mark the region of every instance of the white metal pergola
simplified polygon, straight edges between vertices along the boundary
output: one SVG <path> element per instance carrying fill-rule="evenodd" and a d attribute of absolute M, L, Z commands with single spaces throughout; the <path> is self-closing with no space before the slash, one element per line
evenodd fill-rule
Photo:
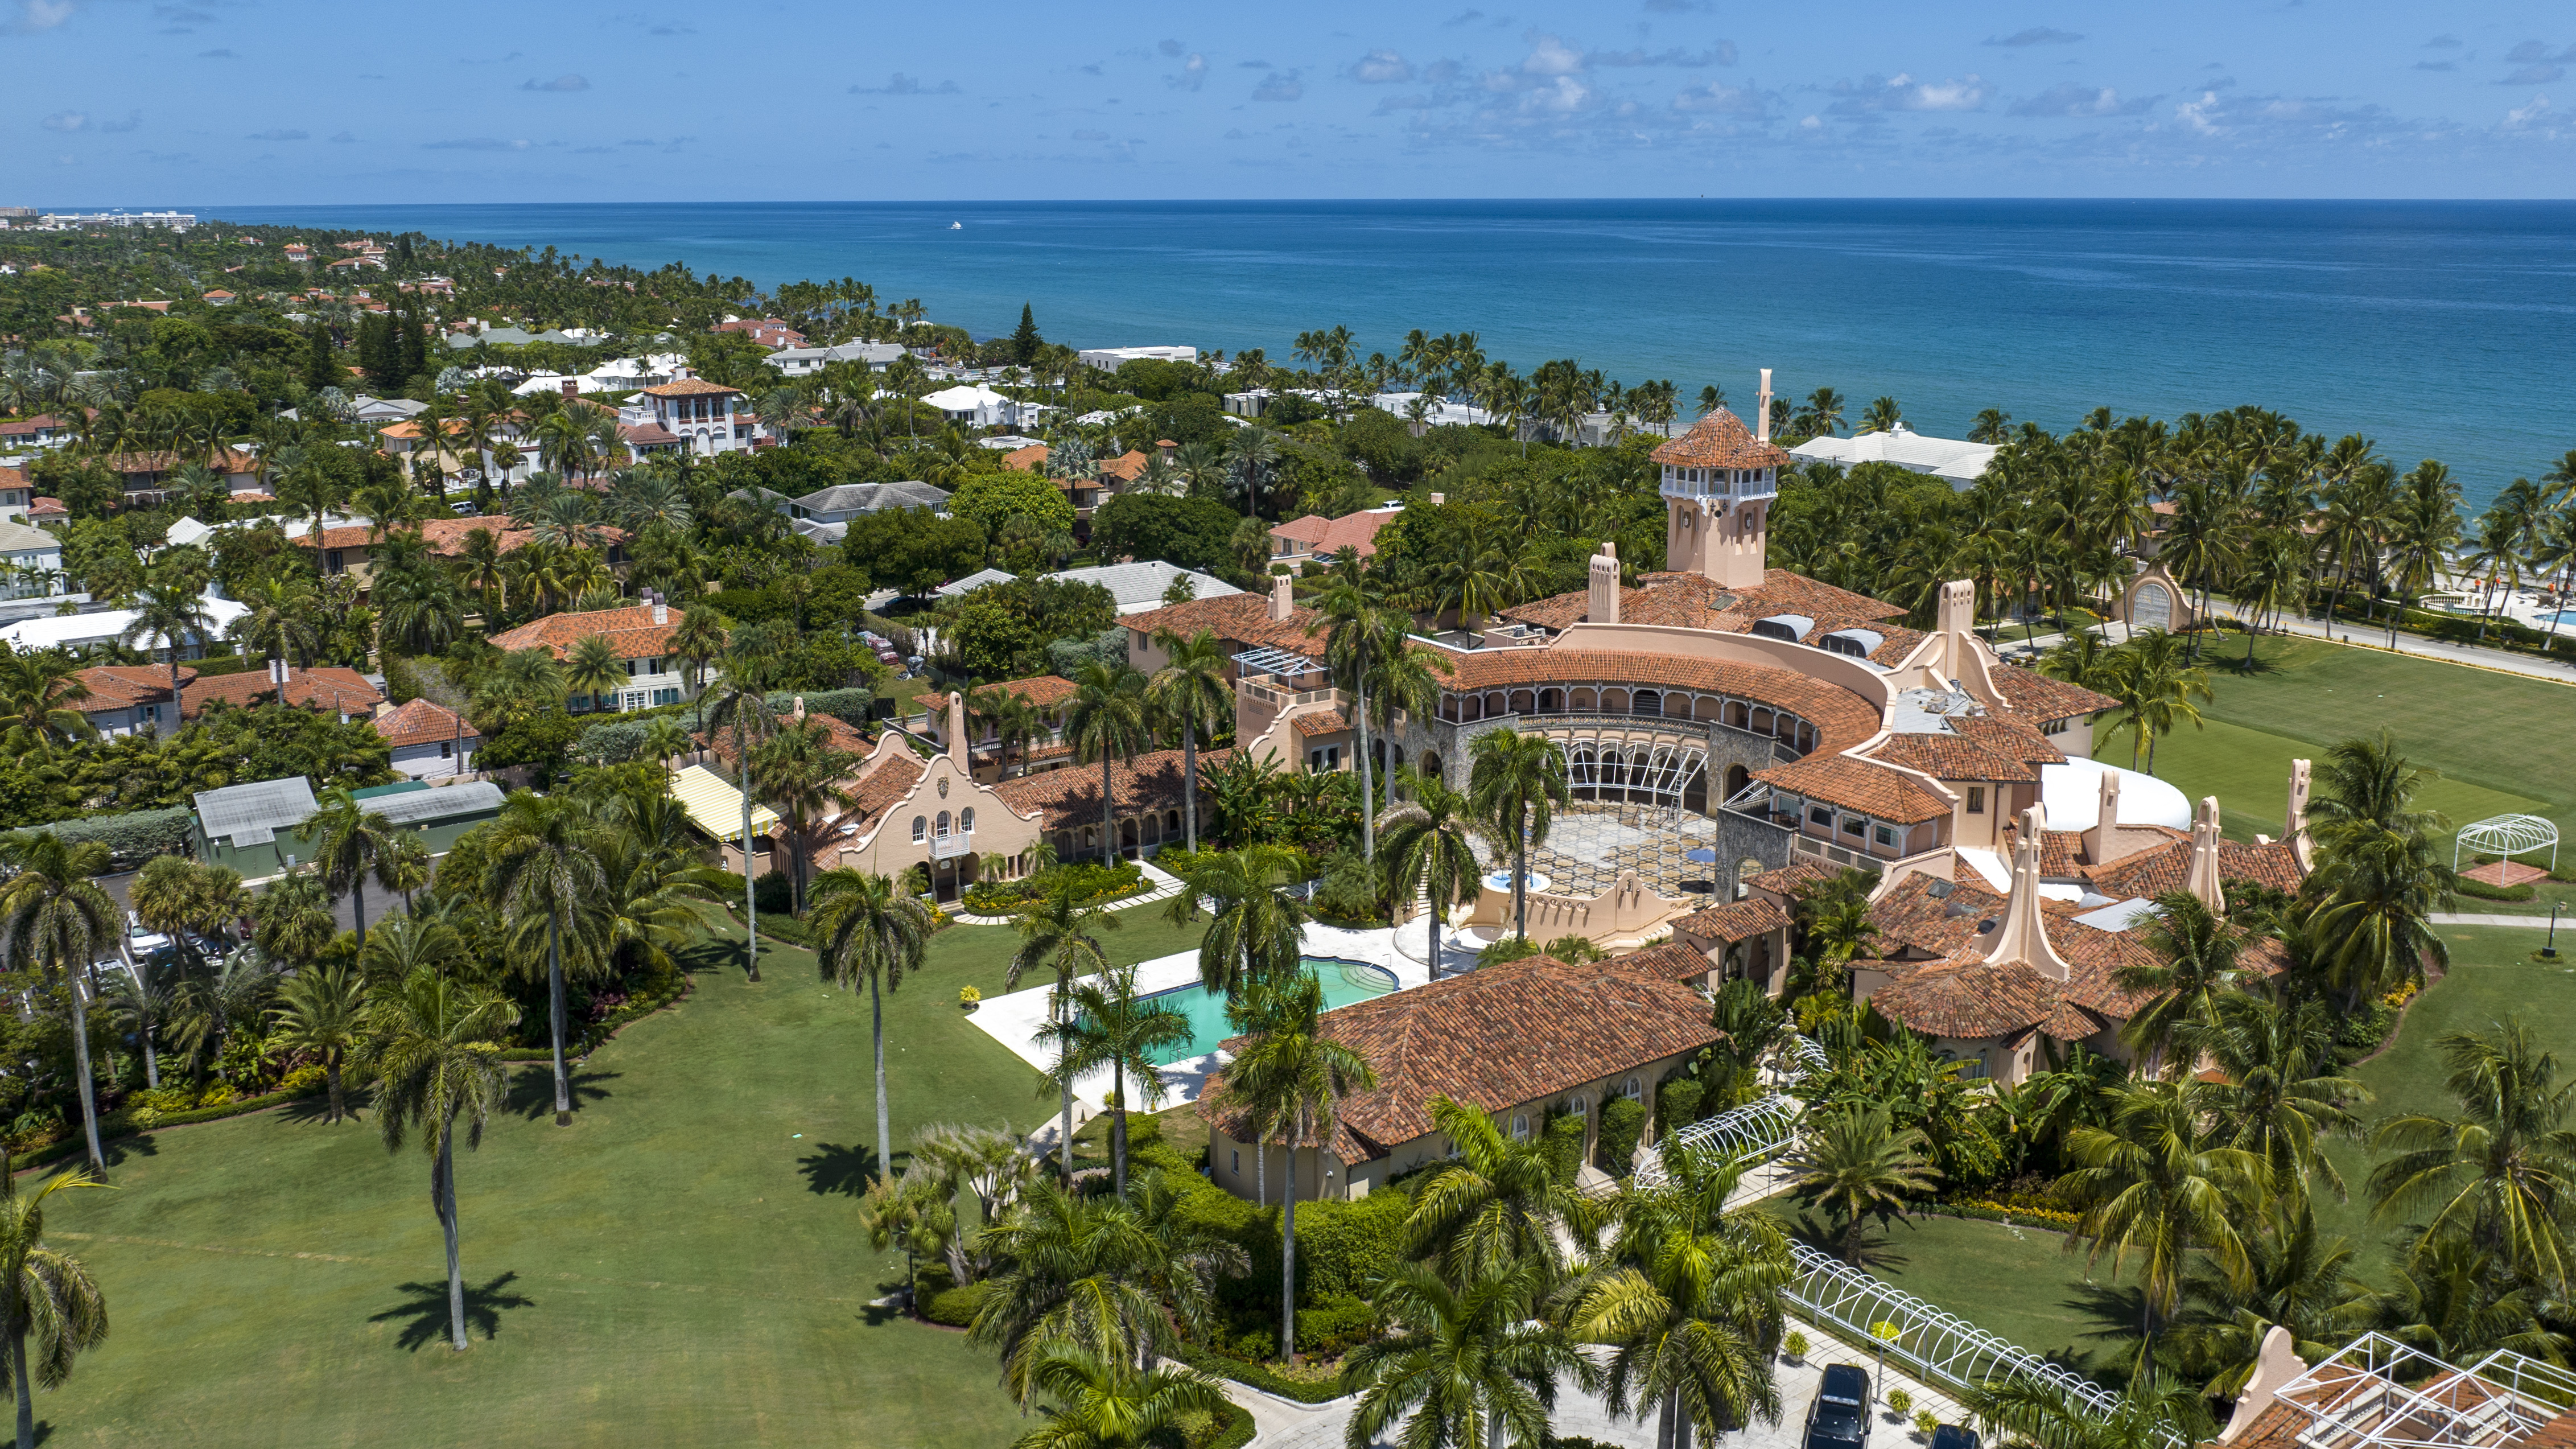
<path fill-rule="evenodd" d="M 2298 1442 L 2314 1449 L 2495 1449 L 2529 1438 L 2576 1403 L 2576 1374 L 2500 1349 L 2464 1370 L 2375 1332 L 2360 1338 L 2278 1389 L 2275 1401 L 2293 1406 L 2310 1419 Z"/>
<path fill-rule="evenodd" d="M 2555 824 L 2545 818 L 2526 814 L 2509 814 L 2476 822 L 2462 828 L 2455 837 L 2454 868 L 2456 872 L 2463 849 L 2496 855 L 2509 861 L 2519 854 L 2548 849 L 2550 856 L 2550 871 L 2555 870 L 2559 833 Z"/>

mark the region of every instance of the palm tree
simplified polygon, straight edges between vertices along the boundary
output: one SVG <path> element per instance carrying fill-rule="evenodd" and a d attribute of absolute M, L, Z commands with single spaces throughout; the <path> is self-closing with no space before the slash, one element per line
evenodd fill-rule
<path fill-rule="evenodd" d="M 579 802 L 568 796 L 544 797 L 523 789 L 512 793 L 495 819 L 487 850 L 485 897 L 499 909 L 524 950 L 541 922 L 545 936 L 557 1126 L 570 1125 L 572 1104 L 565 1055 L 566 994 L 563 961 L 563 934 L 588 915 L 606 885 L 594 845 L 600 828 Z"/>
<path fill-rule="evenodd" d="M 918 971 L 924 963 L 931 926 L 930 912 L 917 897 L 898 888 L 890 878 L 845 867 L 823 872 L 815 881 L 811 927 L 818 941 L 821 964 L 829 978 L 852 992 L 862 977 L 867 983 L 871 1005 L 879 1179 L 883 1181 L 891 1163 L 891 1132 L 885 1065 L 883 1006 L 880 992 L 897 990 L 906 971 Z"/>
<path fill-rule="evenodd" d="M 505 1076 L 495 1039 L 516 1023 L 518 1012 L 507 999 L 430 970 L 418 970 L 371 1007 L 361 1069 L 376 1075 L 373 1102 L 388 1150 L 399 1150 L 409 1130 L 418 1128 L 433 1162 L 431 1198 L 445 1238 L 452 1348 L 461 1352 L 468 1348 L 454 1172 L 454 1144 L 459 1117 L 464 1118 L 466 1147 L 476 1149 L 488 1117 L 505 1099 Z"/>
<path fill-rule="evenodd" d="M 1212 730 L 1233 716 L 1233 692 L 1224 675 L 1227 658 L 1224 646 L 1212 630 L 1203 629 L 1187 639 L 1167 628 L 1156 631 L 1155 642 L 1166 654 L 1165 666 L 1156 671 L 1146 690 L 1146 701 L 1159 717 L 1178 726 L 1183 738 L 1185 789 L 1185 846 L 1194 853 L 1197 849 L 1198 791 L 1197 742 L 1202 731 Z"/>
<path fill-rule="evenodd" d="M 2520 1273 L 2503 1255 L 2460 1237 L 2420 1239 L 2415 1252 L 2395 1266 L 2389 1290 L 2363 1293 L 2348 1306 L 2346 1316 L 2433 1357 L 2452 1363 L 2471 1363 L 2500 1348 L 2553 1364 L 2564 1365 L 2570 1340 L 2547 1325 L 2553 1302 L 2545 1282 Z"/>
<path fill-rule="evenodd" d="M 89 975 L 93 963 L 115 948 L 123 917 L 110 895 L 93 880 L 109 868 L 109 849 L 102 841 L 65 842 L 48 830 L 31 835 L 0 836 L 0 865 L 14 872 L 0 887 L 0 931 L 5 931 L 8 960 L 20 968 L 36 970 L 47 982 L 58 982 L 68 1001 L 80 1102 L 91 1168 L 103 1181 L 105 1174 L 90 1056 L 86 1001 L 96 988 Z"/>
<path fill-rule="evenodd" d="M 2197 1082 L 2164 1080 L 2120 1087 L 2109 1127 L 2076 1126 L 2067 1133 L 2067 1152 L 2078 1165 L 2060 1184 L 2088 1204 L 2067 1247 L 2088 1240 L 2094 1261 L 2109 1252 L 2115 1272 L 2124 1271 L 2127 1255 L 2137 1253 L 2142 1294 L 2142 1354 L 2160 1320 L 2170 1318 L 2179 1301 L 2183 1275 L 2196 1252 L 2238 1285 L 2247 1281 L 2251 1266 L 2239 1224 L 2269 1186 L 2263 1161 L 2248 1151 L 2211 1142 L 2210 1098 Z"/>
<path fill-rule="evenodd" d="M 1526 1139 L 1508 1138 L 1490 1113 L 1441 1095 L 1429 1105 L 1434 1122 L 1451 1147 L 1452 1156 L 1433 1164 L 1414 1195 L 1414 1206 L 1403 1226 L 1402 1250 L 1408 1258 L 1429 1259 L 1452 1281 L 1465 1282 L 1501 1274 L 1520 1264 L 1537 1264 L 1544 1292 L 1567 1270 L 1571 1250 L 1593 1244 L 1605 1217 L 1600 1203 L 1584 1194 L 1572 1177 L 1559 1179 L 1555 1163 L 1536 1134 Z"/>
<path fill-rule="evenodd" d="M 1038 1040 L 1059 1050 L 1065 1080 L 1106 1066 L 1112 1070 L 1111 1129 L 1113 1191 L 1124 1195 L 1127 1182 L 1127 1080 L 1134 1076 L 1140 1100 L 1149 1108 L 1159 1105 L 1166 1091 L 1153 1053 L 1188 1042 L 1193 1032 L 1186 1017 L 1135 991 L 1134 966 L 1110 967 L 1073 985 L 1069 1009 L 1041 1028 Z"/>
<path fill-rule="evenodd" d="M 175 733 L 180 695 L 180 655 L 190 641 L 202 646 L 214 634 L 214 624 L 194 590 L 161 584 L 148 585 L 134 603 L 134 619 L 118 637 L 121 643 L 138 648 L 157 638 L 168 652 Z"/>
<path fill-rule="evenodd" d="M 1303 876 L 1304 856 L 1291 847 L 1251 844 L 1231 851 L 1213 851 L 1194 859 L 1184 878 L 1189 888 L 1173 898 L 1164 915 L 1177 926 L 1197 920 L 1204 899 L 1214 918 L 1198 949 L 1201 983 L 1206 990 L 1238 997 L 1252 981 L 1283 981 L 1298 969 L 1303 929 L 1312 917 L 1306 903 L 1284 890 Z"/>
<path fill-rule="evenodd" d="M 1842 1237 L 1846 1261 L 1858 1263 L 1859 1221 L 1872 1211 L 1884 1214 L 1898 1209 L 1907 1198 L 1933 1190 L 1942 1174 L 1927 1159 L 1928 1136 L 1919 1128 L 1894 1128 L 1888 1107 L 1853 1103 L 1811 1122 L 1786 1164 L 1800 1198 L 1823 1205 L 1842 1219 Z"/>
<path fill-rule="evenodd" d="M 1360 782 L 1363 861 L 1375 862 L 1375 794 L 1369 733 L 1369 689 L 1372 672 L 1385 656 L 1404 650 L 1410 621 L 1383 608 L 1383 590 L 1362 564 L 1355 549 L 1344 548 L 1331 566 L 1332 580 L 1318 602 L 1329 623 L 1325 651 L 1326 662 L 1338 680 L 1354 691 L 1353 724 L 1356 734 Z"/>
<path fill-rule="evenodd" d="M 1098 762 L 1101 770 L 1103 862 L 1116 862 L 1119 852 L 1114 805 L 1112 765 L 1117 758 L 1134 754 L 1146 746 L 1144 677 L 1130 667 L 1097 660 L 1085 665 L 1075 681 L 1076 690 L 1067 708 L 1065 733 L 1079 763 Z"/>
<path fill-rule="evenodd" d="M 343 1087 L 343 1068 L 350 1053 L 362 1040 L 368 996 L 363 979 L 342 962 L 330 962 L 288 977 L 278 989 L 278 1005 L 269 1011 L 274 1026 L 268 1041 L 292 1051 L 309 1052 L 319 1057 L 324 1068 L 327 1091 L 327 1121 L 337 1123 L 347 1116 Z"/>
<path fill-rule="evenodd" d="M 2195 1374 L 2209 1375 L 2204 1391 L 2214 1398 L 2239 1397 L 2258 1365 L 2262 1342 L 2275 1325 L 2291 1330 L 2294 1350 L 2305 1361 L 2321 1362 L 2349 1339 L 2356 1283 L 2350 1275 L 2355 1250 L 2347 1238 L 2321 1236 L 2306 1198 L 2277 1202 L 2248 1242 L 2251 1270 L 2243 1286 L 2201 1266 L 2186 1277 L 2183 1314 L 2168 1331 L 2167 1341 Z"/>
<path fill-rule="evenodd" d="M 1283 1214 L 1282 1304 L 1282 1347 L 1290 1364 L 1297 1362 L 1295 1323 L 1295 1240 L 1297 1151 L 1303 1146 L 1325 1147 L 1332 1141 L 1332 1122 L 1340 1101 L 1350 1093 L 1371 1089 L 1377 1080 L 1370 1064 L 1353 1049 L 1323 1034 L 1318 1020 L 1323 1011 L 1321 983 L 1305 975 L 1280 989 L 1276 1014 L 1263 1034 L 1244 1040 L 1235 1058 L 1220 1070 L 1226 1098 L 1251 1105 L 1257 1114 L 1283 1128 L 1287 1172 Z"/>
<path fill-rule="evenodd" d="M 594 709 L 608 709 L 628 676 L 626 665 L 615 645 L 603 635 L 589 634 L 579 639 L 565 657 L 565 681 L 574 692 L 589 695 Z"/>
<path fill-rule="evenodd" d="M 995 1276 L 970 1329 L 970 1340 L 999 1350 L 1006 1387 L 1025 1405 L 1039 1388 L 1036 1367 L 1051 1348 L 1070 1347 L 1151 1371 L 1158 1358 L 1178 1351 L 1180 1329 L 1204 1329 L 1212 1320 L 1211 1278 L 1218 1272 L 1239 1273 L 1247 1263 L 1241 1249 L 1176 1213 L 1186 1195 L 1154 1171 L 1138 1179 L 1127 1194 L 1087 1200 L 1048 1182 L 1032 1183 L 1021 1195 L 1017 1206 L 981 1237 L 981 1248 L 1009 1267 Z"/>
<path fill-rule="evenodd" d="M 80 1260 L 43 1245 L 45 1201 L 56 1191 L 104 1185 L 88 1171 L 78 1168 L 57 1176 L 31 1194 L 20 1194 L 4 1148 L 0 1148 L 0 1327 L 8 1336 L 7 1375 L 16 1392 L 16 1449 L 32 1449 L 36 1445 L 31 1388 L 57 1389 L 68 1379 L 77 1355 L 101 1343 L 109 1329 L 106 1297 Z M 31 1333 L 35 1340 L 34 1364 L 30 1364 L 27 1341 Z"/>
<path fill-rule="evenodd" d="M 2122 1027 L 2122 1039 L 2142 1057 L 2160 1060 L 2177 1028 L 2186 1022 L 2212 1020 L 2217 1001 L 2240 990 L 2243 974 L 2238 962 L 2244 936 L 2188 890 L 2171 890 L 2154 897 L 2152 913 L 2138 936 L 2153 954 L 2152 962 L 2120 966 L 2113 975 L 2121 990 L 2148 995 Z M 2186 1074 L 2198 1063 L 2179 1058 L 2167 1063 L 2170 1070 Z"/>
<path fill-rule="evenodd" d="M 247 648 L 273 659 L 308 661 L 321 638 L 321 595 L 313 580 L 297 570 L 271 574 L 247 590 L 243 603 L 249 611 L 235 619 L 227 631 Z"/>
<path fill-rule="evenodd" d="M 2169 1449 L 2174 1442 L 2199 1443 L 2209 1439 L 2214 1429 L 2203 1392 L 2189 1383 L 2144 1366 L 2131 1380 L 2108 1416 L 2060 1382 L 2026 1375 L 1997 1378 L 1964 1393 L 1963 1402 L 1973 1416 L 2039 1449 Z"/>
<path fill-rule="evenodd" d="M 1471 747 L 1470 807 L 1485 824 L 1491 839 L 1510 855 L 1515 935 L 1526 939 L 1527 852 L 1546 843 L 1555 810 L 1570 802 L 1564 759 L 1553 742 L 1544 736 L 1497 728 L 1478 735 Z"/>
<path fill-rule="evenodd" d="M 1386 834 L 1386 852 L 1381 862 L 1389 898 L 1401 901 L 1419 894 L 1426 900 L 1427 959 L 1431 980 L 1441 978 L 1440 930 L 1451 907 L 1475 900 L 1482 872 L 1469 839 L 1476 819 L 1467 796 L 1451 789 L 1436 775 L 1425 775 L 1408 766 L 1399 768 L 1393 794 L 1411 799 L 1386 811 L 1380 819 Z"/>
<path fill-rule="evenodd" d="M 1548 1281 L 1543 1263 L 1527 1259 L 1470 1277 L 1456 1288 L 1422 1263 L 1402 1263 L 1389 1272 L 1372 1300 L 1389 1321 L 1391 1331 L 1356 1348 L 1344 1362 L 1340 1387 L 1361 1397 L 1344 1434 L 1348 1449 L 1366 1449 L 1401 1418 L 1405 1424 L 1400 1443 L 1456 1446 L 1460 1449 L 1501 1449 L 1507 1443 L 1535 1446 L 1545 1442 L 1559 1377 L 1578 1368 L 1578 1355 L 1563 1330 L 1541 1320 L 1537 1310 Z"/>
<path fill-rule="evenodd" d="M 2177 1024 L 2171 1039 L 2186 1061 L 2206 1061 L 2220 1078 L 2205 1085 L 2220 1143 L 2247 1151 L 2265 1162 L 2277 1192 L 2285 1202 L 2304 1202 L 2311 1181 L 2322 1183 L 2341 1199 L 2346 1185 L 2322 1145 L 2323 1135 L 2356 1131 L 2359 1124 L 2349 1107 L 2372 1100 L 2373 1094 L 2359 1080 L 2341 1075 L 2335 1043 L 2336 1018 L 2324 1001 L 2287 1002 L 2242 992 L 2219 995 L 2208 1003 L 2206 1016 Z"/>
<path fill-rule="evenodd" d="M 1074 980 L 1107 969 L 1106 953 L 1098 935 L 1119 925 L 1117 917 L 1104 908 L 1079 904 L 1070 881 L 1058 881 L 1044 894 L 1022 906 L 1013 921 L 1021 942 L 1006 968 L 1004 991 L 1015 990 L 1023 974 L 1044 968 L 1055 976 L 1049 1014 L 1058 1024 L 1067 1019 Z M 1070 1073 L 1057 1073 L 1062 1101 L 1060 1149 L 1060 1170 L 1067 1183 L 1071 1178 L 1073 1124 Z"/>
<path fill-rule="evenodd" d="M 1782 1225 L 1757 1209 L 1729 1211 L 1727 1204 L 1741 1180 L 1742 1165 L 1723 1154 L 1674 1150 L 1668 1141 L 1662 1181 L 1644 1187 L 1633 1181 L 1617 1203 L 1617 1230 L 1599 1268 L 1578 1284 L 1567 1313 L 1568 1330 L 1578 1340 L 1612 1349 L 1602 1377 L 1612 1414 L 1642 1417 L 1649 1403 L 1657 1413 L 1657 1445 L 1688 1449 L 1694 1431 L 1711 1441 L 1756 1417 L 1776 1423 L 1780 1407 L 1770 1359 L 1783 1335 L 1782 1293 L 1797 1274 Z"/>
<path fill-rule="evenodd" d="M 1902 423 L 1901 407 L 1895 398 L 1883 395 L 1868 404 L 1855 428 L 1855 434 L 1892 431 Z"/>
<path fill-rule="evenodd" d="M 2327 976 L 2344 990 L 2348 1011 L 2366 994 L 2421 979 L 2427 965 L 2448 968 L 2447 944 L 2431 923 L 2434 914 L 2452 905 L 2454 874 L 2435 849 L 2432 834 L 2446 824 L 2439 814 L 2411 808 L 2427 773 L 2410 767 L 2385 730 L 2377 738 L 2348 740 L 2327 750 L 2319 771 L 2321 787 L 2310 809 L 2310 834 L 2321 855 L 2308 888 L 2321 903 L 2310 923 L 2311 938 L 2322 944 Z"/>
<path fill-rule="evenodd" d="M 2461 1106 L 2456 1117 L 2417 1111 L 2383 1120 L 2372 1136 L 2373 1151 L 2393 1153 L 2374 1168 L 2369 1185 L 2376 1220 L 2394 1221 L 2402 1214 L 2424 1214 L 2414 1248 L 2419 1257 L 2433 1244 L 2455 1239 L 2497 1256 L 2556 1294 L 2567 1284 L 2570 1258 L 2565 1224 L 2576 1199 L 2576 1081 L 2557 1081 L 2557 1062 L 2519 1013 L 2483 1033 L 2450 1032 L 2436 1046 L 2450 1070 L 2444 1085 Z"/>
<path fill-rule="evenodd" d="M 314 813 L 304 824 L 304 830 L 316 840 L 314 866 L 335 900 L 344 890 L 352 893 L 356 930 L 362 946 L 368 930 L 364 899 L 365 879 L 369 872 L 379 870 L 393 851 L 400 832 L 383 816 L 369 810 L 344 786 L 324 790 Z"/>
<path fill-rule="evenodd" d="M 1102 1355 L 1072 1344 L 1045 1347 L 1027 1371 L 1031 1382 L 1059 1400 L 1064 1407 L 1041 1410 L 1049 1421 L 1016 1439 L 1012 1449 L 1140 1449 L 1166 1443 L 1183 1415 L 1214 1415 L 1228 1406 L 1218 1382 L 1192 1368 L 1161 1365 L 1143 1370 L 1118 1357 Z"/>
<path fill-rule="evenodd" d="M 85 714 L 70 705 L 89 694 L 78 676 L 79 665 L 60 649 L 0 654 L 0 717 L 6 720 L 5 742 L 12 752 L 42 752 L 57 744 L 96 733 Z"/>
<path fill-rule="evenodd" d="M 2184 638 L 2159 628 L 2147 628 L 2111 654 L 2114 662 L 2107 692 L 2119 702 L 2122 714 L 2110 733 L 2129 732 L 2133 738 L 2133 769 L 2138 765 L 2142 751 L 2146 773 L 2153 774 L 2155 743 L 2183 723 L 2202 728 L 2202 717 L 2193 700 L 2206 702 L 2213 698 L 2206 671 L 2189 665 L 2184 658 Z"/>
<path fill-rule="evenodd" d="M 767 702 L 761 662 L 737 657 L 726 662 L 723 693 L 705 727 L 709 733 L 731 729 L 739 779 L 746 938 L 746 980 L 759 982 L 758 933 L 753 859 L 752 806 L 750 771 L 755 745 L 775 727 L 776 717 Z"/>
<path fill-rule="evenodd" d="M 861 757 L 833 747 L 829 725 L 818 715 L 787 720 L 754 752 L 753 777 L 766 803 L 778 814 L 790 854 L 788 875 L 792 912 L 802 913 L 805 905 L 805 876 L 811 865 L 815 833 L 829 823 L 834 806 L 848 807 L 854 798 L 840 783 Z"/>

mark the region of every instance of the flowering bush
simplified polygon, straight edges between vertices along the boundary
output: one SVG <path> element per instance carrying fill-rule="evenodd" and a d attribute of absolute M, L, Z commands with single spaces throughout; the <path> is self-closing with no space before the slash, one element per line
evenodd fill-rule
<path fill-rule="evenodd" d="M 982 995 L 979 988 L 970 984 L 960 988 L 958 995 L 959 1005 L 971 1009 L 980 1003 Z"/>

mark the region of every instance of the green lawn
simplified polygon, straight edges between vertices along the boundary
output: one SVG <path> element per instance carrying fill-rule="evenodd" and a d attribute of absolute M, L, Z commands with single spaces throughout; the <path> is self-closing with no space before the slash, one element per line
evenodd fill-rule
<path fill-rule="evenodd" d="M 901 1283 L 902 1257 L 871 1252 L 854 1219 L 874 1131 L 865 1000 L 821 985 L 811 955 L 785 947 L 766 954 L 762 984 L 741 980 L 738 933 L 732 950 L 693 953 L 694 994 L 600 1049 L 579 1073 L 582 1108 L 571 1128 L 553 1127 L 546 1072 L 523 1071 L 510 1110 L 459 1168 L 464 1261 L 477 1328 L 470 1354 L 446 1350 L 443 1266 L 421 1152 L 387 1153 L 372 1125 L 325 1127 L 316 1116 L 278 1113 L 162 1132 L 112 1150 L 115 1189 L 56 1198 L 51 1239 L 89 1264 L 108 1295 L 116 1332 L 38 1407 L 57 1445 L 296 1445 L 997 1444 L 1025 1426 L 997 1389 L 991 1358 L 953 1334 L 869 1306 Z M 1050 1112 L 1036 1074 L 976 1028 L 955 1005 L 959 985 L 997 993 L 1013 937 L 1005 928 L 959 928 L 935 938 L 928 967 L 890 1000 L 889 1037 L 897 1140 L 933 1119 L 1033 1127 Z M 1188 948 L 1196 934 L 1133 918 L 1115 947 L 1133 959 Z"/>
<path fill-rule="evenodd" d="M 2229 839 L 2250 840 L 2257 833 L 2277 838 L 2282 832 L 2290 762 L 2295 758 L 2317 758 L 2326 742 L 2298 739 L 2212 718 L 2199 730 L 2188 729 L 2157 742 L 2156 774 L 2184 791 L 2192 801 L 2215 794 L 2221 802 L 2223 827 Z M 2430 782 L 2419 797 L 2424 807 L 2440 811 L 2456 825 L 2507 813 L 2557 814 L 2558 807 L 2543 800 L 2496 790 L 2446 775 Z M 2128 767 L 2131 755 L 2125 737 L 2099 741 L 2095 757 L 2106 763 Z M 2416 748 L 2413 738 L 2401 732 L 2399 739 L 2411 755 Z"/>
<path fill-rule="evenodd" d="M 2121 1356 L 2110 1344 L 2126 1334 L 2137 1310 L 2134 1291 L 2121 1288 L 2107 1259 L 2091 1265 L 2081 1249 L 2069 1254 L 2065 1235 L 2051 1231 L 1962 1219 L 1930 1216 L 1896 1220 L 1881 1236 L 1866 1264 L 1874 1274 L 2031 1351 L 2099 1371 Z"/>

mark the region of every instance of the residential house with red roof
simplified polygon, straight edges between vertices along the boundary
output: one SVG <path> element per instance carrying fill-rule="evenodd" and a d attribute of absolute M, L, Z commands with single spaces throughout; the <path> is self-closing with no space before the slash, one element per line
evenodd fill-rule
<path fill-rule="evenodd" d="M 685 618 L 685 611 L 672 606 L 649 589 L 640 604 L 620 608 L 549 615 L 492 637 L 491 644 L 507 652 L 544 647 L 559 660 L 568 659 L 575 645 L 589 637 L 606 638 L 624 667 L 624 678 L 615 688 L 595 693 L 575 693 L 566 700 L 569 712 L 625 711 L 681 702 L 695 693 L 685 662 L 670 651 L 671 640 Z"/>
<path fill-rule="evenodd" d="M 1270 530 L 1273 563 L 1295 566 L 1311 560 L 1329 561 L 1347 546 L 1364 559 L 1376 552 L 1375 539 L 1380 530 L 1402 513 L 1401 504 L 1357 512 L 1333 519 L 1311 514 L 1273 526 Z M 1436 505 L 1442 501 L 1442 495 L 1434 493 L 1430 500 Z"/>
<path fill-rule="evenodd" d="M 182 722 L 195 719 L 219 702 L 235 709 L 280 702 L 335 715 L 343 722 L 371 717 L 385 696 L 355 670 L 338 666 L 298 667 L 281 660 L 268 660 L 264 670 L 198 677 L 182 685 L 180 714 Z"/>
<path fill-rule="evenodd" d="M 95 666 L 78 671 L 75 677 L 87 694 L 73 702 L 100 735 L 109 738 L 137 733 L 148 727 L 162 733 L 176 729 L 179 715 L 173 705 L 170 670 L 165 666 L 142 665 L 138 666 Z M 197 678 L 197 669 L 182 664 L 178 676 L 182 690 Z"/>
<path fill-rule="evenodd" d="M 743 391 L 691 376 L 641 390 L 618 414 L 623 427 L 659 429 L 638 434 L 647 449 L 669 449 L 659 435 L 666 434 L 700 456 L 752 451 L 759 431 L 757 421 L 745 411 Z"/>
<path fill-rule="evenodd" d="M 417 698 L 376 715 L 372 725 L 391 747 L 391 768 L 414 780 L 453 779 L 471 770 L 471 757 L 481 744 L 477 730 L 457 713 L 426 698 Z"/>

